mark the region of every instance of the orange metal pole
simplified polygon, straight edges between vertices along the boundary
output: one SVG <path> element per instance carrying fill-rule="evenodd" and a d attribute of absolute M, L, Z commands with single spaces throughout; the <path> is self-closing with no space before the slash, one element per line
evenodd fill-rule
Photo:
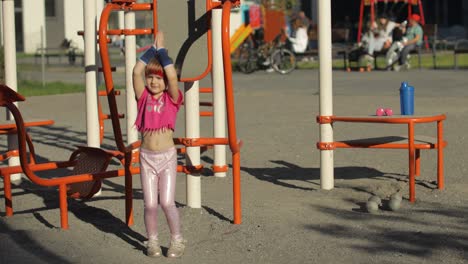
<path fill-rule="evenodd" d="M 12 216 L 13 214 L 12 196 L 11 187 L 11 176 L 10 174 L 6 174 L 5 176 L 4 174 L 4 188 L 5 204 L 6 216 Z"/>
<path fill-rule="evenodd" d="M 443 189 L 444 187 L 444 165 L 443 144 L 443 121 L 438 121 L 437 124 L 437 171 L 437 175 L 438 189 Z"/>
<path fill-rule="evenodd" d="M 359 43 L 361 41 L 362 27 L 363 22 L 364 6 L 364 1 L 366 0 L 361 0 L 360 11 L 359 20 L 358 31 L 357 42 Z"/>
<path fill-rule="evenodd" d="M 222 19 L 222 43 L 223 57 L 225 81 L 226 99 L 229 145 L 232 152 L 233 168 L 233 193 L 234 215 L 234 224 L 241 224 L 241 203 L 240 180 L 240 147 L 237 141 L 235 119 L 234 102 L 232 76 L 232 70 L 230 50 L 230 12 L 232 3 L 228 1 L 223 2 Z"/>
<path fill-rule="evenodd" d="M 413 122 L 409 122 L 408 127 L 408 137 L 409 149 L 408 147 L 409 155 L 409 201 L 411 202 L 415 202 L 415 161 L 414 130 L 414 124 Z"/>
<path fill-rule="evenodd" d="M 421 162 L 420 155 L 420 149 L 416 149 L 415 152 L 416 159 L 415 160 L 415 174 L 416 176 L 420 176 L 420 160 Z"/>
<path fill-rule="evenodd" d="M 63 184 L 59 185 L 59 201 L 60 213 L 61 225 L 62 229 L 67 229 L 69 228 L 68 223 L 68 218 L 67 201 L 66 184 Z"/>
<path fill-rule="evenodd" d="M 118 118 L 116 113 L 118 113 L 116 100 L 114 95 L 114 85 L 112 77 L 111 67 L 110 63 L 107 43 L 108 25 L 109 16 L 111 11 L 114 10 L 120 9 L 120 5 L 112 4 L 107 4 L 103 10 L 101 15 L 99 29 L 99 43 L 101 59 L 102 66 L 106 88 L 109 108 L 111 113 L 115 113 L 116 114 L 111 114 L 111 118 L 113 127 L 114 137 L 117 147 L 121 152 L 125 152 L 126 149 L 124 144 L 120 126 L 120 122 Z"/>
<path fill-rule="evenodd" d="M 126 221 L 127 225 L 129 226 L 133 225 L 134 221 L 133 216 L 133 197 L 132 178 L 132 174 L 130 170 L 132 157 L 131 158 L 132 153 L 131 152 L 127 152 L 126 154 L 125 152 L 125 197 L 126 203 L 125 201 Z"/>
<path fill-rule="evenodd" d="M 158 10 L 157 5 L 157 0 L 153 0 L 153 7 L 152 5 L 153 13 L 153 31 L 154 29 L 153 39 L 157 38 L 156 37 L 156 34 L 158 31 L 159 30 L 157 16 L 158 18 L 157 14 Z"/>

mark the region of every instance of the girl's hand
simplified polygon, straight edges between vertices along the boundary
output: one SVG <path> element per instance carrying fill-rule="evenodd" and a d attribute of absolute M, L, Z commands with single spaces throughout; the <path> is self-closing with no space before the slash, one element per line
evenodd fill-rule
<path fill-rule="evenodd" d="M 162 31 L 158 31 L 156 35 L 156 37 L 154 41 L 154 45 L 155 45 L 157 49 L 164 48 L 164 33 Z"/>

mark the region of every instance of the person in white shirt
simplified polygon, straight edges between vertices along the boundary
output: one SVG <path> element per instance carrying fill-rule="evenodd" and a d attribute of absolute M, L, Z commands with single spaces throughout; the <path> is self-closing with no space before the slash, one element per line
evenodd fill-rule
<path fill-rule="evenodd" d="M 306 51 L 308 44 L 308 38 L 307 29 L 303 24 L 301 19 L 299 18 L 295 18 L 297 19 L 294 19 L 292 24 L 293 28 L 293 31 L 291 35 L 286 37 L 289 39 L 287 40 L 291 43 L 287 44 L 292 48 L 293 52 L 298 53 L 303 53 Z"/>
<path fill-rule="evenodd" d="M 366 50 L 368 55 L 373 56 L 375 51 L 379 51 L 388 49 L 392 44 L 392 33 L 394 29 L 401 25 L 388 19 L 387 15 L 383 15 L 378 19 L 378 23 L 372 23 L 371 28 L 366 34 L 363 38 L 363 42 L 367 42 L 367 48 Z"/>

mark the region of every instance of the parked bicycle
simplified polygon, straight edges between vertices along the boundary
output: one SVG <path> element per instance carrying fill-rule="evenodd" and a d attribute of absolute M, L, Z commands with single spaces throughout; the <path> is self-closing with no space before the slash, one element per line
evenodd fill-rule
<path fill-rule="evenodd" d="M 272 68 L 275 71 L 281 74 L 287 74 L 293 71 L 296 66 L 296 58 L 293 52 L 285 47 L 285 45 L 281 40 L 281 34 L 279 34 L 273 41 L 264 43 L 256 38 L 252 35 L 240 46 L 238 56 L 238 62 L 237 66 L 240 71 L 247 74 L 251 73 L 257 70 Z"/>

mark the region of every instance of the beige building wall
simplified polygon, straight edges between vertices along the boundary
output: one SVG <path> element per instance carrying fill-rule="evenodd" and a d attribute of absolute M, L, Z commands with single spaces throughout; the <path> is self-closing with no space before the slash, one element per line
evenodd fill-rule
<path fill-rule="evenodd" d="M 83 1 L 71 0 L 63 0 L 63 5 L 64 28 L 63 30 L 64 34 L 64 38 L 69 40 L 71 39 L 75 45 L 77 45 L 78 49 L 83 50 L 84 48 L 84 44 L 83 37 L 78 35 L 78 31 L 84 30 L 83 15 Z"/>
<path fill-rule="evenodd" d="M 62 42 L 65 37 L 64 30 L 65 25 L 64 24 L 64 12 L 63 7 L 66 0 L 62 1 L 56 1 L 55 12 L 55 16 L 51 17 L 52 16 L 46 16 L 46 30 L 47 48 L 58 48 Z"/>
<path fill-rule="evenodd" d="M 41 47 L 41 29 L 45 31 L 45 11 L 44 0 L 23 0 L 22 7 L 23 13 L 22 17 L 23 31 L 23 45 L 25 53 L 34 53 L 37 48 Z"/>

